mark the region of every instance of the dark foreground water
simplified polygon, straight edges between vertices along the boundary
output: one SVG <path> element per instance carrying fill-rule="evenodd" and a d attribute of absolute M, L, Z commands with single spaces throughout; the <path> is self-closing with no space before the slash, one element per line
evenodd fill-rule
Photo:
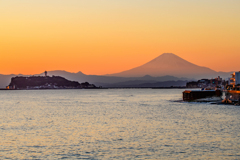
<path fill-rule="evenodd" d="M 15 91 L 0 91 L 0 159 L 71 159 L 180 159 L 184 158 L 189 159 L 240 159 L 240 106 L 213 105 L 202 103 L 192 103 L 172 102 L 181 99 L 183 89 L 178 89 L 174 90 L 166 89 L 159 90 L 149 89 L 111 89 L 109 90 L 49 90 Z"/>

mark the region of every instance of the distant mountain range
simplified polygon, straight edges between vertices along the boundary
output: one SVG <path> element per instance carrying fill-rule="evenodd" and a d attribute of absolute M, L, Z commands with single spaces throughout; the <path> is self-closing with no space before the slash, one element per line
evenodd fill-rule
<path fill-rule="evenodd" d="M 165 53 L 145 64 L 135 68 L 125 71 L 118 73 L 107 75 L 107 76 L 128 77 L 141 77 L 145 75 L 150 75 L 154 77 L 158 77 L 162 76 L 169 75 L 177 77 L 193 78 L 197 79 L 206 78 L 213 78 L 217 76 L 226 77 L 228 77 L 231 72 L 226 73 L 222 72 L 217 72 L 213 70 L 206 67 L 202 67 L 189 62 L 172 53 Z"/>
<path fill-rule="evenodd" d="M 57 75 L 62 76 L 70 80 L 74 81 L 83 82 L 87 82 L 95 84 L 96 86 L 111 87 L 129 87 L 133 86 L 138 87 L 136 86 L 141 87 L 141 84 L 147 84 L 145 83 L 152 84 L 159 82 L 161 82 L 172 81 L 165 87 L 172 86 L 176 86 L 174 85 L 180 86 L 174 81 L 184 81 L 182 86 L 186 84 L 186 82 L 190 80 L 189 78 L 180 78 L 172 76 L 168 76 L 157 77 L 153 77 L 149 75 L 146 75 L 142 77 L 120 77 L 108 76 L 88 75 L 84 74 L 81 72 L 75 73 L 71 73 L 64 71 L 51 71 L 47 74 L 51 76 L 53 75 Z M 43 74 L 44 73 L 40 74 L 43 75 Z"/>
<path fill-rule="evenodd" d="M 145 85 L 141 87 L 154 86 L 159 87 L 182 86 L 183 86 L 187 83 L 186 82 L 194 79 L 183 78 L 179 78 L 172 76 L 153 77 L 148 75 L 141 77 L 120 77 L 108 76 L 88 75 L 84 74 L 81 72 L 76 73 L 72 73 L 64 71 L 56 70 L 58 71 L 49 71 L 48 74 L 50 76 L 54 76 L 52 75 L 64 77 L 69 80 L 73 81 L 77 81 L 81 83 L 83 82 L 87 82 L 97 85 L 95 86 L 110 87 L 140 87 L 143 83 Z M 12 77 L 21 76 L 31 76 L 29 75 L 15 75 L 11 74 L 13 75 L 0 75 L 0 88 L 5 88 L 10 82 Z M 34 75 L 36 76 L 42 76 L 45 74 L 43 73 L 39 74 Z M 164 82 L 164 84 L 159 85 L 159 82 Z M 183 82 L 179 85 L 180 83 L 178 82 Z"/>
<path fill-rule="evenodd" d="M 208 68 L 195 65 L 171 53 L 165 53 L 147 63 L 141 66 L 125 71 L 118 73 L 99 76 L 100 75 L 87 75 L 80 72 L 76 73 L 72 73 L 58 70 L 54 71 L 48 71 L 48 75 L 52 77 L 52 75 L 65 77 L 67 79 L 73 81 L 94 83 L 96 86 L 111 87 L 161 87 L 180 86 L 184 86 L 186 83 L 188 81 L 205 78 L 214 78 L 218 76 L 225 78 L 230 77 L 231 72 L 217 72 Z M 0 88 L 5 88 L 11 82 L 11 77 L 20 76 L 31 76 L 29 75 L 13 75 L 15 74 L 7 75 L 0 75 Z M 44 76 L 44 72 L 40 74 L 36 74 L 36 76 L 40 75 Z"/>

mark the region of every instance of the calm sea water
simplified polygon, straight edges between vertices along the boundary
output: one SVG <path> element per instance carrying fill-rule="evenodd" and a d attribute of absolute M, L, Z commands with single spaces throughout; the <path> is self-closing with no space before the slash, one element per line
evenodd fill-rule
<path fill-rule="evenodd" d="M 213 105 L 202 103 L 193 103 L 173 102 L 181 99 L 183 89 L 110 89 L 108 90 L 54 90 L 0 91 L 0 159 L 100 159 L 180 159 L 184 158 L 189 159 L 240 159 L 240 106 Z"/>

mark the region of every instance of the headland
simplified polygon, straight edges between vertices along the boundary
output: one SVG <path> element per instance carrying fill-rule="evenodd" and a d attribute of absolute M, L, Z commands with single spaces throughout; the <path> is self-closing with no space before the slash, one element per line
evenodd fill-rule
<path fill-rule="evenodd" d="M 80 83 L 76 81 L 72 81 L 68 80 L 63 77 L 59 76 L 47 76 L 47 72 L 45 72 L 45 76 L 31 76 L 29 77 L 19 76 L 11 78 L 11 82 L 10 83 L 6 88 L 7 89 L 13 90 L 18 89 L 22 90 L 29 89 L 84 89 L 96 89 L 97 87 L 93 84 L 89 84 L 88 82 Z"/>

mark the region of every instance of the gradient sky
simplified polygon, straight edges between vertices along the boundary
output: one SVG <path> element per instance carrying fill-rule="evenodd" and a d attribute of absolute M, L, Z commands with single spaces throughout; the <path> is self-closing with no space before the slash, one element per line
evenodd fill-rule
<path fill-rule="evenodd" d="M 143 64 L 164 53 L 173 53 L 191 62 L 201 66 L 205 66 L 217 71 L 240 71 L 240 0 L 0 0 L 0 74 L 16 74 L 20 73 L 25 74 L 34 74 L 41 73 L 46 70 L 65 70 L 71 72 L 76 72 L 81 71 L 86 74 L 107 74 L 114 73 L 133 68 Z"/>

